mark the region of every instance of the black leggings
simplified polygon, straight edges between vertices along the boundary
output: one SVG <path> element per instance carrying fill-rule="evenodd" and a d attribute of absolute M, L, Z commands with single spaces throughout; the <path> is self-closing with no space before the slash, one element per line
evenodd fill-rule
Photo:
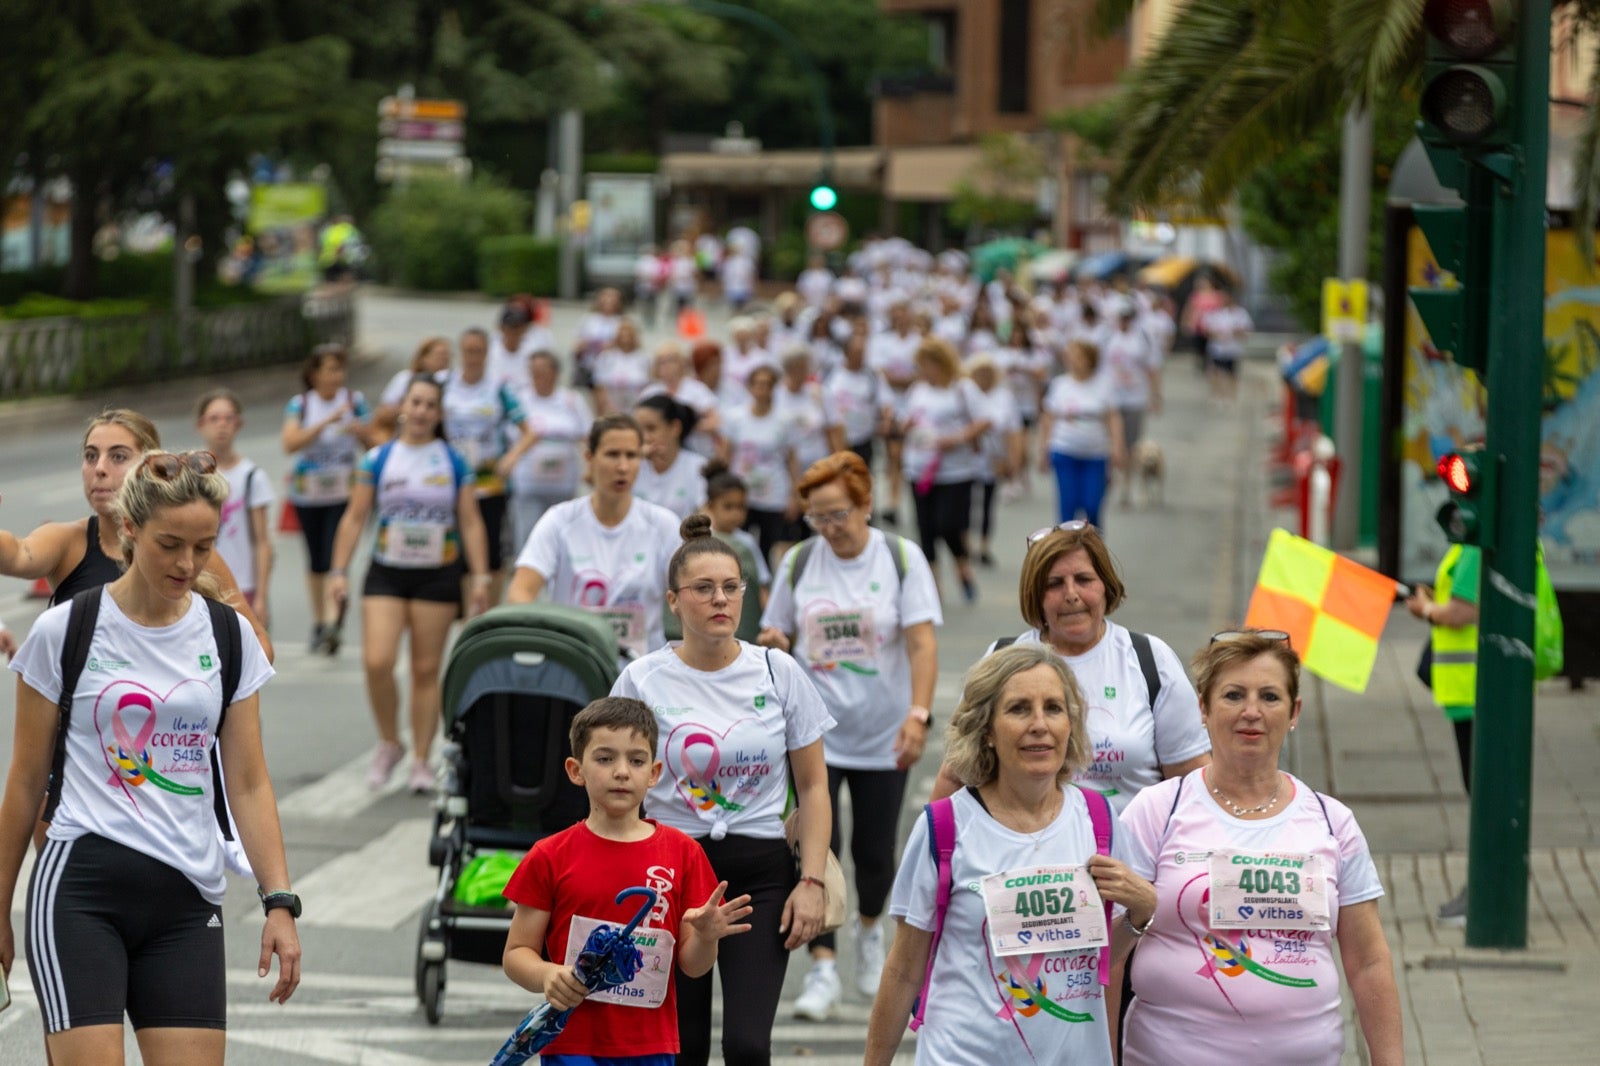
<path fill-rule="evenodd" d="M 747 893 L 752 897 L 751 932 L 721 940 L 715 970 L 720 975 L 724 1001 L 722 1047 L 724 1066 L 770 1066 L 773 1027 L 790 953 L 784 947 L 785 935 L 779 932 L 783 908 L 796 883 L 795 863 L 785 841 L 729 836 L 722 840 L 699 839 L 717 878 L 729 882 L 729 897 Z M 711 1048 L 712 974 L 691 978 L 676 974 L 680 1048 L 677 1066 L 707 1066 Z"/>
<path fill-rule="evenodd" d="M 843 854 L 841 824 L 838 799 L 842 784 L 848 783 L 852 802 L 852 818 L 850 852 L 853 862 L 859 914 L 867 918 L 881 917 L 896 874 L 896 838 L 899 814 L 907 782 L 907 772 L 898 770 L 873 770 L 840 768 L 829 765 L 827 769 L 830 800 L 833 813 L 831 848 L 837 856 Z M 825 933 L 812 940 L 812 947 L 835 950 L 835 934 Z"/>
<path fill-rule="evenodd" d="M 915 506 L 919 543 L 931 565 L 935 560 L 937 542 L 943 540 L 953 557 L 960 562 L 968 557 L 967 535 L 971 520 L 972 480 L 952 483 L 932 485 L 926 494 L 918 494 L 913 484 L 912 491 Z"/>
<path fill-rule="evenodd" d="M 1469 718 L 1452 722 L 1460 764 L 1464 789 L 1470 795 L 1472 783 L 1472 748 L 1473 720 Z"/>
<path fill-rule="evenodd" d="M 299 523 L 307 546 L 309 571 L 313 574 L 326 574 L 330 570 L 336 532 L 347 507 L 347 501 L 326 505 L 295 505 L 296 516 Z"/>
<path fill-rule="evenodd" d="M 981 513 L 981 523 L 980 530 L 982 539 L 985 544 L 990 540 L 993 524 L 994 503 L 998 488 L 998 480 L 982 482 Z"/>

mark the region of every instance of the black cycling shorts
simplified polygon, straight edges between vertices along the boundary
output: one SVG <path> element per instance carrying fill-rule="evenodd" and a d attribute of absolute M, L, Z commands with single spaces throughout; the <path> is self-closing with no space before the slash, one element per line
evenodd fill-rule
<path fill-rule="evenodd" d="M 48 1034 L 91 1025 L 122 1024 L 125 1013 L 134 1028 L 226 1029 L 225 941 L 220 905 L 206 901 L 185 874 L 150 856 L 92 833 L 71 841 L 47 840 L 33 872 L 28 893 L 26 951 L 33 985 Z"/>
<path fill-rule="evenodd" d="M 465 575 L 464 565 L 459 561 L 440 567 L 400 568 L 376 562 L 371 563 L 365 577 L 362 592 L 363 596 L 391 597 L 406 600 L 460 604 L 462 597 L 462 582 Z"/>

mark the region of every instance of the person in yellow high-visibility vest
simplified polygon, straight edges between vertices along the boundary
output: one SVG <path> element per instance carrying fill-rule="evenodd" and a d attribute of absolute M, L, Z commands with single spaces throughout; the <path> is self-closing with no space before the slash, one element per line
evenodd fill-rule
<path fill-rule="evenodd" d="M 1447 551 L 1438 567 L 1434 589 L 1419 585 L 1405 603 L 1411 614 L 1430 623 L 1431 687 L 1435 704 L 1441 707 L 1454 728 L 1464 786 L 1471 793 L 1472 729 L 1476 689 L 1481 551 L 1477 546 L 1455 544 Z M 1437 918 L 1441 923 L 1458 924 L 1465 921 L 1465 889 L 1438 909 Z"/>

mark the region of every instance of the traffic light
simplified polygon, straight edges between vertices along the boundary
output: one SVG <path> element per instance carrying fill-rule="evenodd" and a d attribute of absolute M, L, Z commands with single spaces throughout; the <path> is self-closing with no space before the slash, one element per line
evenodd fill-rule
<path fill-rule="evenodd" d="M 1437 511 L 1437 520 L 1450 542 L 1483 546 L 1491 540 L 1492 508 L 1491 464 L 1487 463 L 1483 452 L 1449 453 L 1439 460 L 1436 470 L 1450 492 L 1450 499 Z"/>
<path fill-rule="evenodd" d="M 1510 88 L 1514 83 L 1512 37 L 1516 16 L 1516 0 L 1426 0 L 1422 17 L 1426 32 L 1425 83 L 1420 103 L 1422 140 L 1472 152 L 1502 146 L 1515 139 L 1510 118 L 1513 111 Z M 1447 185 L 1460 186 L 1440 175 Z"/>
<path fill-rule="evenodd" d="M 821 211 L 830 211 L 837 205 L 839 198 L 837 192 L 825 177 L 819 179 L 817 184 L 809 191 L 809 203 L 814 210 Z"/>
<path fill-rule="evenodd" d="M 1467 202 L 1461 205 L 1414 204 L 1413 215 L 1439 267 L 1454 278 L 1451 287 L 1412 286 L 1407 290 L 1435 349 L 1449 353 L 1459 367 L 1473 370 L 1482 381 L 1487 372 L 1488 332 L 1492 229 L 1492 181 L 1487 174 L 1474 168 L 1465 178 Z"/>

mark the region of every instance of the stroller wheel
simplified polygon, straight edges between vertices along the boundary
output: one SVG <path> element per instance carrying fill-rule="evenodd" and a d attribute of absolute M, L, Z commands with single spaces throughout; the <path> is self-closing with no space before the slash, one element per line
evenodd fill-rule
<path fill-rule="evenodd" d="M 436 934 L 430 926 L 438 917 L 437 904 L 431 904 L 424 908 L 420 919 L 414 969 L 415 992 L 419 1002 L 426 1002 L 424 979 L 424 974 L 431 962 L 430 955 L 440 960 L 448 955 L 448 947 L 442 930 Z M 433 944 L 445 944 L 444 954 L 439 954 L 439 948 L 429 948 Z M 442 971 L 442 961 L 439 965 Z"/>
<path fill-rule="evenodd" d="M 438 1025 L 443 1015 L 445 990 L 444 963 L 424 963 L 420 981 L 422 1002 L 426 1019 L 430 1025 Z"/>

